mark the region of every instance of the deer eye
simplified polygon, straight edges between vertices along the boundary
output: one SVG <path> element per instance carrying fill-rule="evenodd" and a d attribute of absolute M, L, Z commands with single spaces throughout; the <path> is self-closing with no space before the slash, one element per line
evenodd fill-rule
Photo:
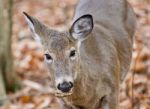
<path fill-rule="evenodd" d="M 74 50 L 73 49 L 70 53 L 69 57 L 72 59 L 74 59 L 76 55 L 76 51 Z"/>
<path fill-rule="evenodd" d="M 53 59 L 52 58 L 49 54 L 45 54 L 45 58 L 48 63 L 51 63 Z"/>

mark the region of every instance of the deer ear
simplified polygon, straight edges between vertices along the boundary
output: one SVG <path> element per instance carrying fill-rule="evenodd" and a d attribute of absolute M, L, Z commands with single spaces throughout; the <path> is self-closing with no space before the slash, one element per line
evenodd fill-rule
<path fill-rule="evenodd" d="M 23 12 L 25 19 L 26 20 L 31 31 L 33 35 L 33 37 L 37 42 L 41 42 L 41 41 L 45 34 L 44 32 L 46 31 L 47 27 L 44 25 L 39 21 L 35 18 L 32 17 L 27 14 L 28 13 Z"/>
<path fill-rule="evenodd" d="M 86 39 L 87 37 L 91 32 L 93 28 L 93 19 L 91 15 L 87 14 L 88 15 L 84 15 L 77 19 L 73 24 L 70 30 L 71 37 L 75 40 L 81 40 L 81 41 Z"/>

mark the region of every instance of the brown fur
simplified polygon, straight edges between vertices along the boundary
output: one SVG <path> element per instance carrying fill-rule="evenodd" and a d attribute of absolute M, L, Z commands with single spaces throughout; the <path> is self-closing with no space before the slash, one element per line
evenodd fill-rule
<path fill-rule="evenodd" d="M 33 24 L 34 28 L 32 31 L 37 33 L 40 37 L 45 50 L 53 57 L 53 63 L 49 64 L 48 62 L 48 67 L 52 76 L 54 85 L 58 78 L 68 76 L 72 77 L 74 85 L 72 94 L 64 97 L 67 105 L 63 109 L 98 109 L 100 105 L 104 109 L 119 109 L 119 102 L 118 98 L 119 92 L 119 88 L 121 83 L 124 79 L 127 73 L 131 61 L 132 49 L 133 37 L 135 29 L 135 17 L 133 13 L 132 9 L 129 5 L 125 0 L 80 0 L 76 10 L 73 22 L 74 22 L 83 15 L 87 14 L 91 14 L 93 17 L 94 26 L 92 32 L 89 33 L 87 39 L 81 42 L 81 45 L 79 46 L 78 40 L 72 40 L 72 36 L 69 31 L 62 31 L 62 32 L 50 29 L 45 26 L 36 19 L 27 15 Z M 77 52 L 77 56 L 74 61 L 70 60 L 69 56 L 72 46 Z"/>

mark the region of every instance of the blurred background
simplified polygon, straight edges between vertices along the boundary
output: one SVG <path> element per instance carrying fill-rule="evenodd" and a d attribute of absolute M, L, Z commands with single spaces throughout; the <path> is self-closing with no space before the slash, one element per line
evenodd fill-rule
<path fill-rule="evenodd" d="M 50 78 L 46 67 L 43 61 L 43 55 L 42 46 L 38 43 L 33 40 L 31 36 L 31 33 L 24 19 L 22 12 L 24 11 L 33 16 L 37 18 L 44 23 L 49 26 L 60 29 L 65 29 L 70 23 L 73 16 L 74 10 L 77 0 L 0 0 L 0 109 L 59 109 L 60 105 L 58 99 L 54 96 L 54 92 L 50 85 Z M 128 0 L 132 6 L 137 17 L 137 30 L 135 36 L 135 42 L 133 48 L 133 58 L 130 70 L 128 75 L 120 90 L 120 103 L 121 109 L 150 109 L 150 0 Z"/>

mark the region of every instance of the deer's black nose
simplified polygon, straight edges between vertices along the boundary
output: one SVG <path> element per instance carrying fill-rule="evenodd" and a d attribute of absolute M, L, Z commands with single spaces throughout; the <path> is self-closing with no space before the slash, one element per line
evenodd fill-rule
<path fill-rule="evenodd" d="M 57 88 L 63 92 L 69 92 L 73 86 L 73 83 L 71 82 L 63 82 L 62 84 L 58 84 Z"/>

